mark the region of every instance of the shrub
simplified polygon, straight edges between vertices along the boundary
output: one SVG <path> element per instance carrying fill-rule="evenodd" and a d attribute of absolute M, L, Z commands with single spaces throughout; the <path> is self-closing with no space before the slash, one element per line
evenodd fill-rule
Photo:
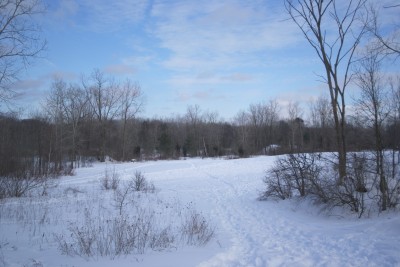
<path fill-rule="evenodd" d="M 148 182 L 144 175 L 140 172 L 136 172 L 134 176 L 126 183 L 122 187 L 115 190 L 114 195 L 114 199 L 115 205 L 118 209 L 121 216 L 123 208 L 131 201 L 132 202 L 134 198 L 134 192 L 138 192 L 153 193 L 155 192 L 155 187 L 153 183 Z"/>
<path fill-rule="evenodd" d="M 267 171 L 267 175 L 264 179 L 264 183 L 266 184 L 266 189 L 263 193 L 260 199 L 266 199 L 271 197 L 280 199 L 284 200 L 292 197 L 292 188 L 291 179 L 284 173 L 284 169 L 279 167 L 282 163 L 279 159 L 273 168 Z"/>
<path fill-rule="evenodd" d="M 86 209 L 84 222 L 80 223 L 74 222 L 69 225 L 67 234 L 54 234 L 54 239 L 62 253 L 69 256 L 80 256 L 85 258 L 89 258 L 97 256 L 107 256 L 114 258 L 121 255 L 136 254 L 143 254 L 148 249 L 159 251 L 167 250 L 176 248 L 177 233 L 172 230 L 174 229 L 170 224 L 162 228 L 157 228 L 155 212 L 138 209 L 136 215 L 130 216 L 124 214 L 111 219 L 100 218 L 92 214 L 90 210 Z M 209 226 L 204 217 L 197 213 L 193 212 L 181 226 L 181 238 L 189 245 L 193 245 L 202 246 L 209 242 L 214 235 L 214 229 Z"/>
<path fill-rule="evenodd" d="M 150 240 L 156 240 L 160 235 L 154 228 L 154 219 L 150 216 L 131 217 L 127 216 L 117 216 L 115 219 L 101 220 L 90 214 L 85 219 L 85 223 L 81 225 L 74 223 L 68 227 L 69 235 L 63 235 L 55 234 L 55 240 L 58 244 L 59 250 L 64 254 L 71 256 L 79 255 L 83 257 L 104 256 L 110 256 L 113 258 L 116 256 L 134 253 L 144 254 L 146 248 L 152 246 L 156 249 L 162 249 L 157 246 L 162 245 L 164 249 L 168 244 L 164 243 L 150 242 Z"/>
<path fill-rule="evenodd" d="M 22 197 L 27 195 L 31 190 L 37 189 L 41 187 L 46 188 L 46 182 L 48 178 L 44 177 L 28 177 L 30 176 L 24 177 L 13 176 L 11 177 L 0 177 L 0 199 L 12 197 Z"/>
<path fill-rule="evenodd" d="M 127 204 L 128 204 L 129 200 L 133 201 L 133 192 L 132 183 L 127 183 L 129 184 L 125 184 L 122 188 L 118 188 L 118 189 L 114 191 L 114 201 L 115 205 L 118 209 L 119 210 L 119 214 L 122 215 L 123 209 Z"/>
<path fill-rule="evenodd" d="M 115 167 L 112 172 L 111 174 L 108 169 L 105 170 L 105 174 L 104 175 L 101 179 L 101 185 L 102 189 L 107 190 L 111 190 L 109 189 L 115 190 L 117 189 L 120 182 L 119 174 L 115 171 Z"/>
<path fill-rule="evenodd" d="M 299 154 L 291 154 L 278 158 L 272 168 L 268 171 L 264 181 L 267 187 L 262 196 L 262 198 L 276 197 L 282 199 L 291 198 L 296 192 L 299 196 L 303 197 L 307 195 L 311 192 L 320 190 L 318 183 L 321 171 L 321 167 L 317 164 L 316 165 L 317 158 L 321 158 L 319 154 L 309 154 L 301 153 Z"/>
<path fill-rule="evenodd" d="M 192 210 L 185 219 L 181 227 L 181 239 L 188 245 L 204 246 L 206 244 L 213 238 L 215 229 L 209 225 L 204 216 Z"/>
<path fill-rule="evenodd" d="M 135 172 L 135 174 L 131 181 L 131 183 L 133 190 L 139 192 L 139 191 L 149 193 L 153 193 L 155 192 L 155 188 L 153 183 L 149 182 L 141 172 Z"/>
<path fill-rule="evenodd" d="M 295 196 L 303 197 L 310 196 L 314 198 L 317 202 L 326 204 L 326 206 L 332 208 L 338 206 L 348 207 L 352 211 L 356 213 L 361 217 L 366 208 L 366 196 L 371 192 L 377 179 L 374 178 L 374 173 L 369 164 L 367 154 L 353 154 L 348 158 L 347 175 L 341 184 L 337 184 L 338 179 L 335 175 L 329 172 L 329 168 L 332 162 L 326 159 L 322 158 L 320 154 L 291 154 L 278 158 L 272 168 L 268 170 L 264 182 L 266 186 L 266 190 L 261 194 L 261 199 L 274 198 L 286 199 Z M 372 202 L 377 198 L 371 195 L 369 198 Z M 378 193 L 378 190 L 373 191 Z"/>

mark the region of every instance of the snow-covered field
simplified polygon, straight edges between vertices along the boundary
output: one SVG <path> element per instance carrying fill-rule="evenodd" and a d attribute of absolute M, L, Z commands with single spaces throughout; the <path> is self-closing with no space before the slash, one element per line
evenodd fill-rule
<path fill-rule="evenodd" d="M 258 201 L 257 198 L 264 185 L 262 181 L 266 169 L 274 162 L 274 157 L 253 157 L 255 158 L 229 160 L 223 159 L 191 159 L 175 161 L 163 161 L 128 163 L 95 163 L 93 167 L 78 169 L 75 176 L 62 177 L 56 186 L 50 186 L 43 195 L 17 199 L 9 199 L 0 203 L 0 266 L 142 266 L 178 267 L 267 266 L 400 266 L 400 215 L 392 212 L 372 215 L 368 218 L 357 219 L 355 215 L 330 216 L 321 212 L 308 201 L 293 200 L 287 201 Z M 110 204 L 113 200 L 112 190 L 102 190 L 99 181 L 107 169 L 119 173 L 122 182 L 139 170 L 157 188 L 156 193 L 136 196 L 136 203 L 142 203 L 143 207 L 153 205 L 158 224 L 178 225 L 188 210 L 200 213 L 214 229 L 216 235 L 204 246 L 190 246 L 180 242 L 166 249 L 146 250 L 144 254 L 137 253 L 113 257 L 97 255 L 90 257 L 64 255 L 55 239 L 55 235 L 69 237 L 68 227 L 78 222 L 86 222 L 80 217 L 82 208 L 101 221 L 108 214 L 114 214 L 110 210 L 118 208 Z M 126 207 L 128 213 L 135 210 Z"/>

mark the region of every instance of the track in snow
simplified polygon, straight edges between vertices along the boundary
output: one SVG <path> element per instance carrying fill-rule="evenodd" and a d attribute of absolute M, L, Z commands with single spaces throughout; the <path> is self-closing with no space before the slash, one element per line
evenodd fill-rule
<path fill-rule="evenodd" d="M 316 207 L 310 207 L 308 202 L 282 201 L 258 201 L 259 192 L 264 189 L 263 178 L 266 170 L 274 162 L 274 157 L 258 157 L 246 159 L 231 160 L 211 159 L 192 159 L 176 161 L 167 161 L 114 164 L 96 164 L 91 168 L 78 169 L 76 176 L 61 178 L 59 190 L 76 187 L 83 192 L 89 192 L 76 196 L 83 201 L 90 201 L 90 194 L 101 196 L 99 180 L 103 177 L 106 169 L 111 172 L 115 169 L 122 180 L 130 179 L 137 171 L 142 172 L 159 190 L 160 199 L 177 203 L 180 210 L 187 203 L 203 213 L 216 228 L 216 238 L 204 248 L 193 248 L 181 247 L 177 251 L 157 252 L 141 255 L 132 255 L 109 261 L 103 259 L 88 261 L 84 259 L 53 255 L 54 250 L 34 251 L 27 245 L 17 241 L 14 236 L 10 236 L 12 242 L 19 244 L 20 252 L 6 250 L 11 248 L 2 244 L 2 232 L 0 227 L 0 267 L 2 254 L 7 253 L 15 256 L 16 262 L 23 257 L 36 257 L 43 262 L 43 266 L 57 266 L 53 263 L 66 262 L 62 266 L 108 266 L 112 264 L 117 266 L 174 267 L 252 267 L 275 266 L 400 266 L 400 215 L 387 213 L 375 218 L 359 220 L 351 217 L 343 218 L 332 218 L 316 214 Z M 9 225 L 1 225 L 3 229 L 5 237 L 10 231 Z M 64 199 L 50 198 L 55 203 Z M 80 208 L 73 206 L 67 208 L 74 209 Z M 60 260 L 56 257 L 65 257 Z"/>
<path fill-rule="evenodd" d="M 148 172 L 149 176 L 154 178 L 155 183 L 165 182 L 160 188 L 174 190 L 179 197 L 192 201 L 209 213 L 217 225 L 217 232 L 230 238 L 224 240 L 221 246 L 221 251 L 209 259 L 200 264 L 199 267 L 224 266 L 228 267 L 291 266 L 369 266 L 373 265 L 390 266 L 399 262 L 399 256 L 394 258 L 396 247 L 380 249 L 387 242 L 400 244 L 400 237 L 383 231 L 385 221 L 378 227 L 373 220 L 363 222 L 359 220 L 346 219 L 342 220 L 326 218 L 322 216 L 308 214 L 303 210 L 296 213 L 296 206 L 289 202 L 278 203 L 271 201 L 263 202 L 257 201 L 258 191 L 263 189 L 262 179 L 265 171 L 272 159 L 267 157 L 262 158 L 223 161 L 219 160 L 190 160 L 176 168 L 166 169 L 160 172 Z M 387 230 L 400 225 L 398 221 L 388 221 Z"/>

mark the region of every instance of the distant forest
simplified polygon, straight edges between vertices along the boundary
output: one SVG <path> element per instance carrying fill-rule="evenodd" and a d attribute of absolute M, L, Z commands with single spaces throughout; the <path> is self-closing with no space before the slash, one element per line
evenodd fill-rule
<path fill-rule="evenodd" d="M 55 80 L 41 112 L 29 118 L 20 118 L 14 113 L 0 114 L 0 176 L 15 175 L 19 173 L 25 176 L 27 171 L 35 175 L 44 175 L 48 173 L 62 173 L 77 167 L 84 166 L 95 160 L 105 161 L 109 158 L 116 161 L 174 159 L 182 157 L 246 157 L 254 155 L 269 155 L 304 152 L 337 151 L 330 101 L 322 97 L 309 104 L 307 111 L 297 102 L 291 102 L 285 110 L 274 100 L 252 105 L 245 111 L 240 111 L 230 122 L 220 119 L 217 113 L 202 110 L 200 106 L 188 106 L 185 114 L 171 118 L 155 119 L 148 119 L 139 117 L 142 106 L 142 93 L 139 85 L 130 81 L 120 83 L 98 71 L 94 71 L 82 86 L 68 84 L 61 80 Z M 349 151 L 374 150 L 374 127 L 363 119 L 363 114 L 355 111 L 353 115 L 348 115 L 346 123 L 346 144 Z M 387 100 L 386 106 L 391 108 L 385 116 L 382 138 L 384 148 L 398 150 L 400 146 L 400 128 L 399 89 L 388 88 L 388 93 L 394 93 Z M 285 118 L 280 115 L 284 112 L 288 114 Z"/>

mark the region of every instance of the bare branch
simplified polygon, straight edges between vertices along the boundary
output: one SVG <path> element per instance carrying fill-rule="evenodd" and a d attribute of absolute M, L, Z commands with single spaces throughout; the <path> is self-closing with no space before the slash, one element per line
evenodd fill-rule
<path fill-rule="evenodd" d="M 40 36 L 41 30 L 39 26 L 33 19 L 34 16 L 40 14 L 44 11 L 41 0 L 1 0 L 0 3 L 0 103 L 8 103 L 16 96 L 16 92 L 11 89 L 11 85 L 18 79 L 18 73 L 24 68 L 45 49 L 46 43 Z"/>

